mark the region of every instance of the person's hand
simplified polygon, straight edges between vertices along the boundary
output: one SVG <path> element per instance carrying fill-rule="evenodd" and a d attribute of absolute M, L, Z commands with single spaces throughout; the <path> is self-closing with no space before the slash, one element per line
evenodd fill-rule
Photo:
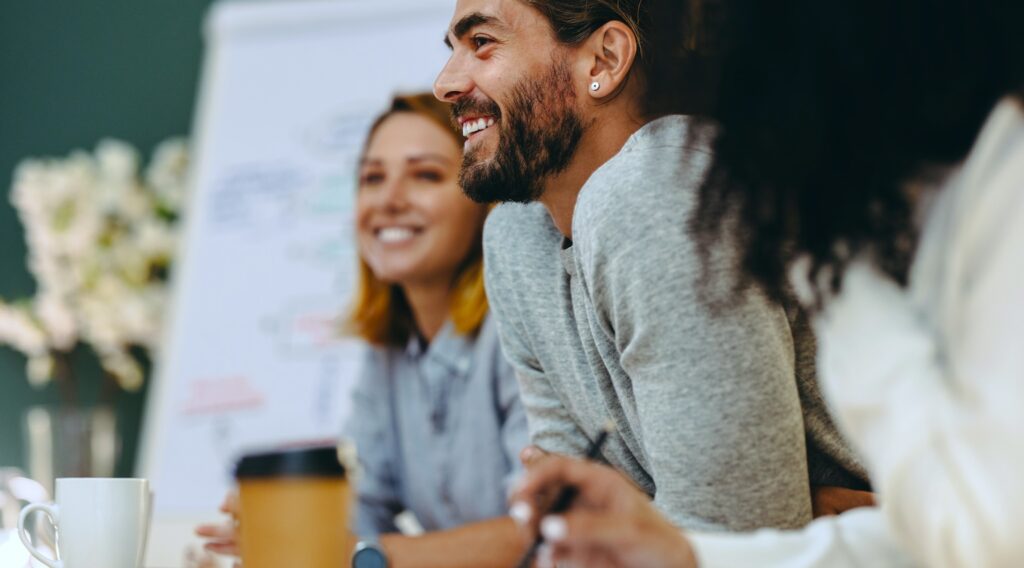
<path fill-rule="evenodd" d="M 236 557 L 240 555 L 238 539 L 237 526 L 239 507 L 237 492 L 230 492 L 220 506 L 220 511 L 229 515 L 229 519 L 221 524 L 208 524 L 198 526 L 195 531 L 197 535 L 211 540 L 204 544 L 204 548 L 212 552 Z"/>
<path fill-rule="evenodd" d="M 840 487 L 822 486 L 812 486 L 812 511 L 815 518 L 826 516 L 838 515 L 852 509 L 862 507 L 871 507 L 876 505 L 874 494 L 870 492 L 848 489 Z"/>
<path fill-rule="evenodd" d="M 183 568 L 219 568 L 220 564 L 216 555 L 210 552 L 190 545 L 185 552 Z M 240 562 L 235 562 L 235 568 L 240 568 Z"/>
<path fill-rule="evenodd" d="M 529 471 L 510 498 L 512 515 L 531 543 L 538 531 L 544 536 L 545 544 L 538 556 L 538 567 L 560 565 L 595 567 L 674 568 L 696 568 L 696 560 L 693 551 L 683 533 L 656 510 L 646 495 L 619 473 L 608 467 L 561 456 L 549 455 L 532 462 Z M 548 508 L 559 489 L 571 485 L 578 492 L 571 508 L 564 513 L 537 518 Z"/>
<path fill-rule="evenodd" d="M 531 445 L 524 447 L 519 454 L 520 463 L 528 470 L 536 463 L 545 457 L 549 455 L 547 452 L 535 445 Z"/>

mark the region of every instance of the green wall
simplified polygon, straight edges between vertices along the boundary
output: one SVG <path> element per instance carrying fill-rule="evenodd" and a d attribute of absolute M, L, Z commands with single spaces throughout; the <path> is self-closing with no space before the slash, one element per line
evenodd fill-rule
<path fill-rule="evenodd" d="M 24 266 L 25 246 L 19 222 L 7 198 L 13 167 L 26 156 L 65 155 L 74 148 L 93 148 L 100 138 L 114 137 L 131 142 L 148 157 L 155 144 L 164 138 L 189 134 L 201 58 L 201 23 L 210 0 L 86 0 L 74 2 L 7 2 L 0 18 L 0 178 L 0 296 L 10 298 L 32 293 L 34 285 Z M 37 391 L 26 382 L 22 355 L 0 347 L 0 466 L 23 466 L 21 415 L 29 405 L 58 401 L 53 386 Z M 125 450 L 118 468 L 119 475 L 131 474 L 146 392 L 121 395 L 117 407 L 124 434 Z M 88 350 L 79 350 L 74 357 L 84 399 L 98 391 L 99 367 Z"/>

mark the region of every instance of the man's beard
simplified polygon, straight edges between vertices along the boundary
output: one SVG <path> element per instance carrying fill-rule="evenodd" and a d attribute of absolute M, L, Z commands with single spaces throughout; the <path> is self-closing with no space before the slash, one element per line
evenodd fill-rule
<path fill-rule="evenodd" d="M 480 157 L 481 149 L 473 149 L 465 153 L 460 174 L 460 185 L 468 197 L 479 203 L 490 203 L 511 201 L 525 203 L 538 199 L 543 192 L 545 180 L 565 170 L 574 156 L 585 129 L 583 121 L 575 107 L 575 93 L 568 63 L 563 61 L 554 64 L 550 71 L 538 79 L 528 78 L 513 87 L 506 113 L 502 114 L 496 103 L 491 100 L 483 101 L 464 99 L 455 103 L 452 109 L 453 115 L 457 117 L 472 111 L 501 119 L 497 121 L 499 140 L 493 157 L 489 160 Z"/>

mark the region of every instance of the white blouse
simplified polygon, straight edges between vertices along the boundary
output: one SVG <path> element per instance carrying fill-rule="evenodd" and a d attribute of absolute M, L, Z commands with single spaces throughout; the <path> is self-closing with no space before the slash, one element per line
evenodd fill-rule
<path fill-rule="evenodd" d="M 691 535 L 702 568 L 759 567 L 828 568 L 924 565 L 935 568 L 1024 566 L 1024 364 L 1024 108 L 1015 100 L 1005 100 L 995 108 L 963 167 L 946 184 L 927 213 L 921 241 L 912 266 L 908 289 L 902 289 L 865 262 L 855 262 L 845 273 L 841 292 L 815 321 L 819 342 L 819 381 L 844 431 L 863 454 L 881 503 L 880 509 L 864 509 L 818 520 L 799 532 L 764 531 L 745 535 Z"/>

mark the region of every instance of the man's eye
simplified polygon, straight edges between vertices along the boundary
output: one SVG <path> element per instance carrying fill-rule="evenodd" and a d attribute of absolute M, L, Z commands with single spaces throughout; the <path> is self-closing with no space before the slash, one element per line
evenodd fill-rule
<path fill-rule="evenodd" d="M 474 48 L 478 50 L 494 42 L 492 39 L 484 36 L 475 36 L 470 39 L 474 47 Z"/>

